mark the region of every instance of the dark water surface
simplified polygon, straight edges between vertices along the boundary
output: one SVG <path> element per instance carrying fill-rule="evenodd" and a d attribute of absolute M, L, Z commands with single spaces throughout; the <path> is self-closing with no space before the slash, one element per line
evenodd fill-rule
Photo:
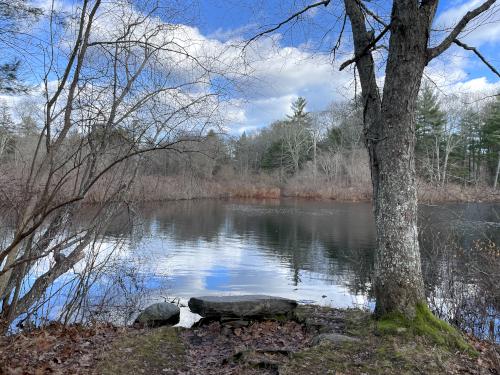
<path fill-rule="evenodd" d="M 127 238 L 128 257 L 135 259 L 148 287 L 148 301 L 177 297 L 184 301 L 192 295 L 265 294 L 294 298 L 299 301 L 328 305 L 335 307 L 357 307 L 373 308 L 373 300 L 370 295 L 375 243 L 375 230 L 370 203 L 337 203 L 329 201 L 306 201 L 285 199 L 265 201 L 232 201 L 210 200 L 171 202 L 141 207 L 132 220 L 128 217 L 118 217 L 106 234 L 107 238 Z M 442 305 L 445 312 L 451 309 L 446 303 L 450 263 L 455 270 L 461 263 L 456 261 L 456 246 L 448 246 L 451 239 L 466 253 L 476 239 L 487 238 L 500 244 L 500 204 L 446 204 L 437 206 L 420 205 L 420 225 L 424 234 L 421 239 L 423 268 L 429 295 Z M 488 312 L 495 322 L 497 314 L 490 306 Z M 460 280 L 462 284 L 466 283 L 473 287 L 475 280 Z M 190 317 L 184 314 L 184 324 L 188 324 Z"/>

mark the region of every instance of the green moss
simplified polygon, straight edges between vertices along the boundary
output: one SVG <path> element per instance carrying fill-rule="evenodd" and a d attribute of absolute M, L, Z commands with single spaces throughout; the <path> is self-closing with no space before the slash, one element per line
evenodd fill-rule
<path fill-rule="evenodd" d="M 178 373 L 185 368 L 185 347 L 179 334 L 179 329 L 168 327 L 163 327 L 140 332 L 133 333 L 122 337 L 113 345 L 110 351 L 103 356 L 99 363 L 99 373 L 104 375 L 119 374 L 152 373 Z"/>
<path fill-rule="evenodd" d="M 429 309 L 425 304 L 418 304 L 416 310 L 415 318 L 411 320 L 399 313 L 393 313 L 387 314 L 377 320 L 376 326 L 379 333 L 384 334 L 398 334 L 408 337 L 412 335 L 422 336 L 429 339 L 434 343 L 452 350 L 457 350 L 468 352 L 471 354 L 477 354 L 473 348 L 464 339 L 461 333 L 447 323 L 437 318 Z"/>
<path fill-rule="evenodd" d="M 382 340 L 373 336 L 368 336 L 364 342 L 358 343 L 346 343 L 340 346 L 335 346 L 325 343 L 294 354 L 290 362 L 280 368 L 280 374 L 293 375 L 328 374 L 365 374 L 394 375 L 419 373 L 432 374 L 441 374 L 446 365 L 445 361 L 453 355 L 430 350 L 424 346 L 416 345 L 411 345 L 405 342 L 400 342 L 389 339 Z"/>

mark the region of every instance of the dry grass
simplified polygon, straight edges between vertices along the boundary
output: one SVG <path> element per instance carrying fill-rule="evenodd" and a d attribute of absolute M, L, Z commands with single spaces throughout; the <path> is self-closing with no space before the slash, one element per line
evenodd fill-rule
<path fill-rule="evenodd" d="M 422 181 L 418 181 L 417 186 L 419 202 L 431 203 L 454 202 L 500 202 L 500 190 L 495 190 L 491 187 L 482 185 L 474 186 L 466 186 L 454 184 L 448 184 L 443 187 L 439 187 Z"/>
<path fill-rule="evenodd" d="M 372 193 L 370 185 L 362 186 L 346 186 L 342 184 L 333 183 L 324 180 L 320 180 L 317 182 L 301 183 L 292 182 L 286 185 L 283 192 L 283 196 L 310 199 L 325 199 L 341 201 L 350 201 L 354 202 L 371 200 Z"/>
<path fill-rule="evenodd" d="M 357 181 L 351 184 L 345 181 L 332 181 L 320 176 L 313 181 L 311 176 L 294 177 L 281 184 L 276 176 L 263 174 L 259 175 L 240 176 L 236 175 L 226 176 L 220 176 L 206 179 L 187 176 L 142 176 L 137 178 L 131 189 L 127 194 L 127 200 L 141 202 L 153 202 L 175 200 L 199 199 L 236 198 L 261 199 L 278 199 L 282 197 L 291 197 L 304 199 L 329 200 L 352 202 L 370 201 L 372 197 L 372 189 L 370 181 Z M 417 187 L 419 202 L 425 203 L 462 202 L 500 202 L 500 190 L 495 190 L 487 186 L 464 186 L 453 184 L 449 184 L 444 187 L 439 187 L 419 180 Z M 103 178 L 88 194 L 84 202 L 91 203 L 103 202 L 108 196 L 110 191 L 114 191 L 119 181 L 110 181 Z"/>
<path fill-rule="evenodd" d="M 278 199 L 282 197 L 292 197 L 306 199 L 346 201 L 355 202 L 371 200 L 372 196 L 371 182 L 366 177 L 350 180 L 330 180 L 320 174 L 315 178 L 308 172 L 301 173 L 282 182 L 277 175 L 260 174 L 254 175 L 240 175 L 233 172 L 208 178 L 196 177 L 189 173 L 178 176 L 139 176 L 125 196 L 126 200 L 145 203 L 151 202 L 192 199 L 241 198 L 258 199 Z M 419 180 L 417 185 L 419 202 L 426 203 L 459 202 L 500 202 L 500 190 L 495 190 L 487 186 L 466 186 L 451 184 L 441 187 Z M 7 206 L 15 206 L 24 200 L 23 195 L 18 189 L 21 184 L 22 176 L 4 175 L 0 177 L 0 202 Z M 85 199 L 85 203 L 99 203 L 108 200 L 113 192 L 124 182 L 118 175 L 104 177 L 90 190 Z M 60 199 L 64 196 L 65 191 L 63 187 Z M 64 187 L 71 188 L 71 183 Z"/>

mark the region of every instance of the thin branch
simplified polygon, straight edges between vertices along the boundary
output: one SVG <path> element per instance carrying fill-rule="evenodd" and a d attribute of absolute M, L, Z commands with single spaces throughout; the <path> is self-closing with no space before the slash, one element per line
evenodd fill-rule
<path fill-rule="evenodd" d="M 500 77 L 500 73 L 498 71 L 492 64 L 488 62 L 482 54 L 474 47 L 472 47 L 462 42 L 457 39 L 456 39 L 452 42 L 459 46 L 465 49 L 466 50 L 473 51 L 483 62 L 489 69 L 499 77 Z"/>
<path fill-rule="evenodd" d="M 297 12 L 293 14 L 285 20 L 281 22 L 275 26 L 269 29 L 263 31 L 255 35 L 244 44 L 244 49 L 252 42 L 261 37 L 265 35 L 273 32 L 277 30 L 289 22 L 310 10 L 316 7 L 321 6 L 328 6 L 331 0 L 324 0 L 309 5 Z"/>
<path fill-rule="evenodd" d="M 342 28 L 341 29 L 337 40 L 335 45 L 332 50 L 334 60 L 336 57 L 336 53 L 340 47 L 341 43 L 341 41 L 345 28 L 347 20 L 347 14 L 345 14 L 343 20 Z"/>
<path fill-rule="evenodd" d="M 375 47 L 377 42 L 385 35 L 390 28 L 390 24 L 386 25 L 379 35 L 366 45 L 363 50 L 352 58 L 342 63 L 339 69 L 341 71 L 351 64 L 356 62 L 368 52 L 373 48 Z"/>
<path fill-rule="evenodd" d="M 360 7 L 364 12 L 370 16 L 376 21 L 382 25 L 386 27 L 388 26 L 386 22 L 385 22 L 376 14 L 369 9 L 362 1 L 363 0 L 356 0 L 356 1 Z"/>
<path fill-rule="evenodd" d="M 449 34 L 439 45 L 433 48 L 428 48 L 428 61 L 429 61 L 438 56 L 446 50 L 456 39 L 459 35 L 464 29 L 470 21 L 486 11 L 497 1 L 495 0 L 488 0 L 478 7 L 466 13 Z"/>

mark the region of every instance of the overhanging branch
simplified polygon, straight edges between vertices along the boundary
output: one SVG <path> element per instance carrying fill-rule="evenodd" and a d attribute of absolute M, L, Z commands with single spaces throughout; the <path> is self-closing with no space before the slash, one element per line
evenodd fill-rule
<path fill-rule="evenodd" d="M 456 39 L 452 42 L 459 46 L 467 50 L 474 52 L 483 62 L 488 68 L 500 78 L 500 74 L 496 68 L 490 63 L 489 63 L 483 55 L 474 47 L 472 47 L 462 42 L 457 39 Z"/>
<path fill-rule="evenodd" d="M 379 35 L 366 45 L 363 50 L 352 58 L 342 63 L 339 69 L 341 71 L 351 64 L 356 62 L 363 56 L 376 46 L 376 44 L 387 32 L 390 28 L 390 24 L 386 25 Z"/>
<path fill-rule="evenodd" d="M 438 56 L 446 50 L 456 39 L 459 35 L 464 29 L 470 21 L 486 11 L 497 1 L 495 0 L 488 0 L 478 7 L 472 10 L 467 12 L 450 33 L 439 45 L 433 48 L 428 48 L 428 61 L 429 61 Z"/>
<path fill-rule="evenodd" d="M 356 1 L 360 7 L 364 12 L 370 16 L 379 23 L 384 26 L 387 26 L 387 23 L 379 16 L 375 13 L 370 10 L 362 1 L 363 0 L 356 0 Z"/>

